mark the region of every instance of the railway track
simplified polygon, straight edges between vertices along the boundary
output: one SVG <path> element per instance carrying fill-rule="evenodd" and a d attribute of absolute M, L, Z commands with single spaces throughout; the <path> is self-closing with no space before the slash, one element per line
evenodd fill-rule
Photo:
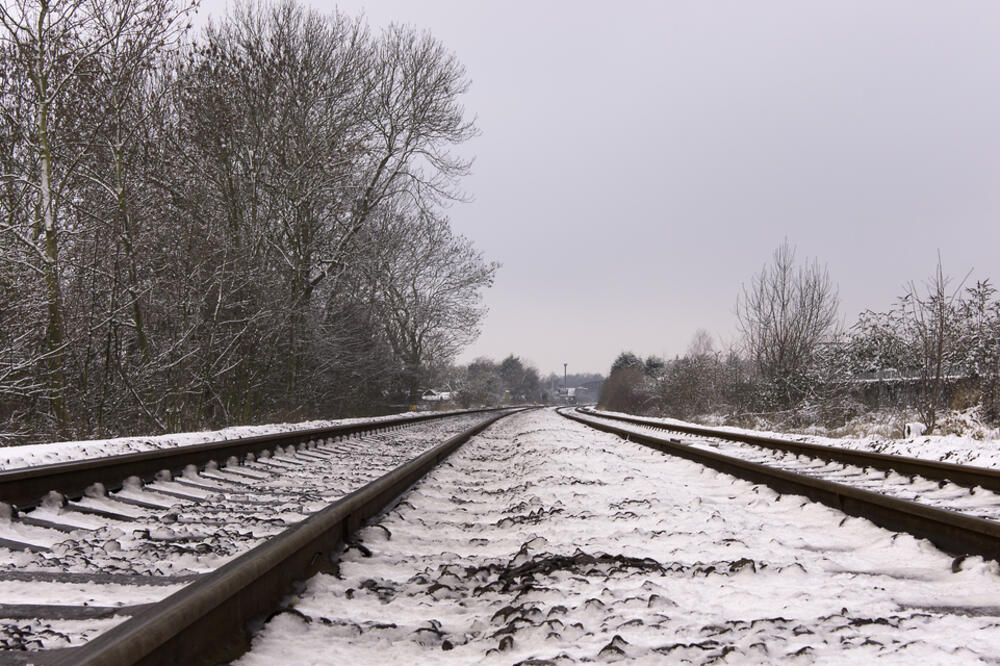
<path fill-rule="evenodd" d="M 222 465 L 232 458 L 243 460 L 249 455 L 258 456 L 264 451 L 310 448 L 318 441 L 328 439 L 341 439 L 368 433 L 375 433 L 448 417 L 452 412 L 400 416 L 371 422 L 336 425 L 331 427 L 299 430 L 119 455 L 85 458 L 66 462 L 0 470 L 0 502 L 11 505 L 15 510 L 36 507 L 52 490 L 74 499 L 82 498 L 91 484 L 100 483 L 108 490 L 118 490 L 129 476 L 145 481 L 151 481 L 162 471 L 180 472 L 189 465 L 201 467 L 210 464 Z M 455 413 L 473 413 L 490 410 L 466 410 Z"/>
<path fill-rule="evenodd" d="M 783 439 L 742 434 L 685 424 L 666 424 L 637 417 L 604 414 L 590 410 L 562 411 L 565 417 L 748 480 L 764 483 L 780 492 L 804 495 L 855 516 L 864 517 L 884 527 L 928 539 L 941 548 L 957 555 L 975 554 L 1000 561 L 1000 496 L 996 492 L 1000 473 L 994 470 L 789 441 Z"/>
<path fill-rule="evenodd" d="M 991 490 L 1000 490 L 1000 470 L 942 462 L 902 456 L 813 444 L 782 438 L 746 433 L 742 433 L 685 423 L 667 423 L 647 418 L 605 413 L 584 408 L 584 413 L 610 420 L 690 435 L 696 438 L 693 442 L 703 442 L 718 449 L 723 442 L 754 446 L 832 462 L 840 462 L 893 472 L 905 475 L 916 475 L 936 481 L 947 481 L 967 487 L 980 487 Z"/>
<path fill-rule="evenodd" d="M 78 664 L 213 663 L 229 660 L 247 647 L 246 625 L 275 608 L 294 581 L 333 566 L 329 555 L 368 518 L 373 516 L 471 436 L 510 411 L 484 410 L 305 431 L 0 472 L 0 634 L 0 663 Z"/>
<path fill-rule="evenodd" d="M 842 511 L 933 540 L 950 552 L 997 556 L 997 523 L 845 485 L 854 472 L 783 452 L 786 470 L 730 454 L 760 449 L 733 442 L 690 445 L 644 424 L 565 412 L 577 425 L 546 411 L 523 415 L 482 431 L 511 410 L 450 416 L 348 437 L 324 437 L 262 448 L 226 463 L 187 464 L 119 482 L 117 493 L 92 486 L 74 498 L 50 493 L 17 506 L 18 518 L 1 525 L 38 547 L 0 551 L 0 663 L 74 664 L 217 663 L 239 658 L 241 664 L 335 660 L 465 663 L 492 658 L 505 663 L 528 660 L 682 659 L 713 664 L 734 652 L 751 661 L 772 661 L 815 653 L 937 661 L 968 648 L 943 631 L 934 640 L 952 647 L 927 646 L 934 622 L 991 637 L 1000 614 L 991 601 L 1000 590 L 993 567 L 951 557 L 838 513 Z M 822 501 L 838 512 L 735 480 L 732 475 Z M 989 638 L 969 654 L 1000 655 Z M 870 471 L 852 478 L 876 483 L 887 475 Z M 906 629 L 902 643 L 876 627 Z M 476 443 L 438 465 L 477 432 Z M 693 460 L 698 464 L 662 457 L 650 448 Z M 816 476 L 830 471 L 840 483 Z M 70 519 L 97 523 L 71 526 Z"/>

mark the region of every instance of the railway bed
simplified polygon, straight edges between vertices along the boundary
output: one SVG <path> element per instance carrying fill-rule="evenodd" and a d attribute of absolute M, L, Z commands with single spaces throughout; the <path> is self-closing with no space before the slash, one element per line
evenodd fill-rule
<path fill-rule="evenodd" d="M 592 416 L 655 430 L 669 431 L 695 437 L 694 441 L 710 442 L 713 447 L 718 448 L 720 443 L 731 443 L 758 447 L 831 462 L 840 462 L 861 467 L 868 467 L 905 475 L 918 475 L 928 480 L 943 481 L 966 487 L 1000 491 L 1000 470 L 875 452 L 814 444 L 783 438 L 725 430 L 688 423 L 672 423 L 636 416 L 604 412 L 585 408 L 577 411 Z"/>
<path fill-rule="evenodd" d="M 271 610 L 293 581 L 330 564 L 325 554 L 354 530 L 360 521 L 382 508 L 468 436 L 511 410 L 477 411 L 420 419 L 369 425 L 366 434 L 354 425 L 338 435 L 314 433 L 296 449 L 282 436 L 268 448 L 253 440 L 240 462 L 231 458 L 223 467 L 210 460 L 202 470 L 188 461 L 179 477 L 160 471 L 147 484 L 135 477 L 124 482 L 118 492 L 107 494 L 94 486 L 75 502 L 51 492 L 39 506 L 0 522 L 0 615 L 0 663 L 214 663 L 238 655 L 246 641 L 243 626 L 256 615 Z M 100 470 L 102 460 L 89 460 L 87 466 Z M 178 460 L 178 450 L 168 450 L 170 460 Z"/>
<path fill-rule="evenodd" d="M 563 411 L 563 416 L 644 444 L 666 453 L 686 458 L 741 478 L 764 483 L 780 492 L 804 495 L 855 516 L 864 517 L 884 527 L 929 539 L 939 547 L 956 555 L 975 554 L 1000 561 L 1000 495 L 980 487 L 996 475 L 996 470 L 941 464 L 917 459 L 877 454 L 878 464 L 883 473 L 872 474 L 869 469 L 873 454 L 715 430 L 696 426 L 675 426 L 617 415 L 607 415 L 589 410 Z M 965 487 L 946 479 L 929 482 L 917 475 L 923 470 L 932 478 L 944 469 L 970 486 Z M 690 435 L 683 438 L 669 436 L 669 430 Z M 898 460 L 898 470 L 892 466 Z"/>
<path fill-rule="evenodd" d="M 299 429 L 262 435 L 113 455 L 85 457 L 48 464 L 34 464 L 23 467 L 0 469 L 0 502 L 16 509 L 30 509 L 40 504 L 48 493 L 54 491 L 74 499 L 82 498 L 93 483 L 101 483 L 106 490 L 118 490 L 130 476 L 150 482 L 164 470 L 179 473 L 190 465 L 203 468 L 207 465 L 223 465 L 232 460 L 244 460 L 249 456 L 256 457 L 279 449 L 295 451 L 313 447 L 317 441 L 347 438 L 369 433 L 377 433 L 466 413 L 477 413 L 491 410 L 458 410 L 453 412 L 412 414 L 309 429 Z"/>

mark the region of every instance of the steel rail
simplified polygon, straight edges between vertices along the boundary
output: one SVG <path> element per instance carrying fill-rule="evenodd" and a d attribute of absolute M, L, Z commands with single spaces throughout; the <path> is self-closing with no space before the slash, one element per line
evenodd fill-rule
<path fill-rule="evenodd" d="M 396 417 L 373 422 L 348 424 L 240 438 L 126 454 L 5 470 L 0 471 L 0 502 L 8 503 L 16 509 L 23 509 L 35 505 L 50 491 L 57 491 L 70 498 L 77 498 L 83 495 L 87 487 L 96 482 L 103 483 L 108 490 L 117 490 L 127 477 L 136 476 L 148 481 L 162 470 L 179 471 L 192 464 L 201 467 L 211 461 L 223 462 L 233 456 L 242 459 L 249 453 L 257 454 L 275 447 L 299 446 L 312 440 L 348 436 L 458 415 L 485 412 L 492 409 L 474 409 Z"/>
<path fill-rule="evenodd" d="M 739 433 L 691 424 L 670 424 L 639 417 L 603 413 L 590 410 L 580 410 L 595 417 L 699 436 L 710 437 L 750 444 L 830 461 L 840 462 L 865 467 L 894 471 L 904 475 L 918 475 L 938 481 L 946 480 L 967 487 L 979 487 L 1000 492 L 1000 470 L 901 456 L 834 447 L 830 446 L 791 441 L 787 439 L 748 433 Z"/>
<path fill-rule="evenodd" d="M 862 517 L 890 530 L 906 532 L 929 540 L 944 551 L 958 555 L 981 555 L 989 559 L 1000 560 L 1000 523 L 994 522 L 887 496 L 841 484 L 778 469 L 656 436 L 640 433 L 588 416 L 560 411 L 563 416 L 598 430 L 614 434 L 665 453 L 683 458 L 748 481 L 765 484 L 780 493 L 802 495 L 853 516 Z"/>
<path fill-rule="evenodd" d="M 321 571 L 331 571 L 338 547 L 368 519 L 382 512 L 397 498 L 468 440 L 500 419 L 517 411 L 508 409 L 447 440 L 334 503 L 300 523 L 95 638 L 83 646 L 31 654 L 37 663 L 59 665 L 122 666 L 132 664 L 184 664 L 188 666 L 228 662 L 246 651 L 250 640 L 249 627 L 278 607 L 280 599 L 292 589 L 294 583 Z"/>

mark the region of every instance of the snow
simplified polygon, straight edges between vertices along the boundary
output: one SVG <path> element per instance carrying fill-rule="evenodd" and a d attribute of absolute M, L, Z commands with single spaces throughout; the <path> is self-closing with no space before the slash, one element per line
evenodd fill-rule
<path fill-rule="evenodd" d="M 144 513 L 141 509 L 121 502 L 114 501 L 104 497 L 84 497 L 77 501 L 69 502 L 71 507 L 78 507 L 122 515 L 133 519 L 142 517 Z"/>
<path fill-rule="evenodd" d="M 864 466 L 849 465 L 838 461 L 827 461 L 804 454 L 774 450 L 767 447 L 713 437 L 651 429 L 646 425 L 621 421 L 610 421 L 620 430 L 661 438 L 665 441 L 675 441 L 684 445 L 716 452 L 728 456 L 805 476 L 843 484 L 866 491 L 960 513 L 996 522 L 1000 520 L 1000 494 L 980 487 L 974 489 L 948 481 L 942 481 Z M 584 413 L 581 417 L 589 421 L 608 423 L 597 416 Z"/>
<path fill-rule="evenodd" d="M 106 619 L 66 620 L 39 619 L 26 621 L 17 625 L 6 623 L 0 624 L 0 648 L 12 650 L 40 649 L 43 645 L 46 649 L 69 647 L 81 645 L 128 619 L 128 615 L 115 615 Z"/>
<path fill-rule="evenodd" d="M 1000 469 L 1000 440 L 995 438 L 984 439 L 979 431 L 970 435 L 947 434 L 943 435 L 931 435 L 896 439 L 877 436 L 865 437 L 846 437 L 840 438 L 817 435 L 791 434 L 764 430 L 756 430 L 727 426 L 712 426 L 713 429 L 739 434 L 750 434 L 781 438 L 793 441 L 918 458 L 928 460 Z M 670 418 L 637 417 L 652 423 L 675 424 L 699 427 L 706 427 L 699 424 Z M 595 414 L 605 414 L 638 418 L 633 415 L 623 413 L 594 411 Z"/>
<path fill-rule="evenodd" d="M 0 598 L 3 604 L 62 605 L 86 605 L 129 606 L 156 602 L 183 588 L 184 584 L 180 583 L 171 585 L 127 585 L 106 583 L 99 585 L 87 583 L 66 583 L 10 581 L 0 579 Z"/>
<path fill-rule="evenodd" d="M 13 521 L 0 521 L 0 540 L 26 544 L 38 548 L 50 548 L 66 539 L 66 535 L 57 531 Z M 0 555 L 4 551 L 0 547 Z"/>
<path fill-rule="evenodd" d="M 127 480 L 124 489 L 107 497 L 96 487 L 79 503 L 114 513 L 126 512 L 133 520 L 128 522 L 66 509 L 57 494 L 50 494 L 42 506 L 22 516 L 62 526 L 63 530 L 29 525 L 0 512 L 0 539 L 33 544 L 44 552 L 23 552 L 0 547 L 0 604 L 85 605 L 103 607 L 147 603 L 165 597 L 193 575 L 211 571 L 346 494 L 488 416 L 475 414 L 411 424 L 405 428 L 320 444 L 315 459 L 306 460 L 289 451 L 278 455 L 286 459 L 285 469 L 249 474 L 248 464 L 199 473 L 193 467 L 171 481 L 166 474 L 144 488 L 138 479 Z M 87 637 L 126 619 L 124 615 L 98 620 L 66 619 L 62 620 L 0 619 L 0 647 L 40 649 L 79 644 Z M 171 586 L 124 586 L 113 583 L 121 575 L 176 579 Z M 68 574 L 94 576 L 85 582 L 41 583 L 24 579 L 34 574 L 41 578 Z M 29 590 L 38 585 L 38 593 L 32 600 Z M 122 503 L 126 497 L 143 506 Z M 206 484 L 212 487 L 196 488 L 189 483 Z"/>
<path fill-rule="evenodd" d="M 800 497 L 785 495 L 575 424 L 549 411 L 516 415 L 498 423 L 466 445 L 414 487 L 399 505 L 361 532 L 361 544 L 344 551 L 338 576 L 320 575 L 262 628 L 239 664 L 548 663 L 627 660 L 637 663 L 868 663 L 988 663 L 1000 659 L 1000 568 L 979 558 L 953 559 L 923 540 L 888 531 Z"/>
<path fill-rule="evenodd" d="M 11 447 L 0 447 L 0 470 L 4 470 L 84 459 L 162 449 L 287 432 L 345 425 L 376 423 L 398 418 L 420 416 L 430 412 L 411 411 L 382 417 L 354 418 L 334 420 L 320 420 L 297 423 L 284 423 L 233 427 L 212 431 L 203 431 L 143 437 L 129 437 L 62 442 Z M 452 412 L 434 412 L 444 414 Z"/>
<path fill-rule="evenodd" d="M 38 507 L 25 516 L 33 520 L 43 521 L 75 529 L 97 529 L 105 525 L 107 522 L 96 517 L 83 513 L 45 507 Z"/>

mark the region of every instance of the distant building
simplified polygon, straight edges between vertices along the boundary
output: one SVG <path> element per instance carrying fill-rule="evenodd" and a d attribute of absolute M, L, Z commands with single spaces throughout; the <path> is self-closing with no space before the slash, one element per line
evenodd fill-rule
<path fill-rule="evenodd" d="M 586 387 L 567 387 L 569 388 L 560 387 L 556 391 L 557 401 L 567 404 L 575 404 L 590 402 L 590 390 Z"/>
<path fill-rule="evenodd" d="M 453 391 L 436 391 L 432 389 L 426 389 L 421 395 L 421 400 L 428 402 L 443 402 L 453 400 Z"/>

